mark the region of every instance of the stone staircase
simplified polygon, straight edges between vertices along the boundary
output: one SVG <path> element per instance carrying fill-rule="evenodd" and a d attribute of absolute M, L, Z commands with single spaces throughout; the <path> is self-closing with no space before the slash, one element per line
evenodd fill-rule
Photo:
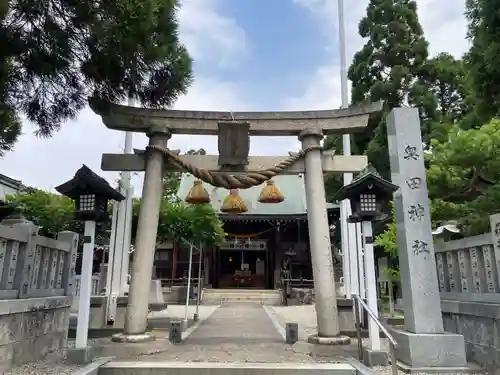
<path fill-rule="evenodd" d="M 250 303 L 255 304 L 277 306 L 282 304 L 281 293 L 279 290 L 249 289 L 238 289 L 204 289 L 202 296 L 202 304 L 207 305 L 215 305 L 235 303 Z"/>

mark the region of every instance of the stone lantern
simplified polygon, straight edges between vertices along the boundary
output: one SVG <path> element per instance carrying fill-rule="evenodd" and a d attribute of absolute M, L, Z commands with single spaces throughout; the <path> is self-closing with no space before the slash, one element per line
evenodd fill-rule
<path fill-rule="evenodd" d="M 351 204 L 352 214 L 348 222 L 378 221 L 382 221 L 388 216 L 382 211 L 383 203 L 392 199 L 392 195 L 399 187 L 381 177 L 375 169 L 370 165 L 358 174 L 354 180 L 349 184 L 342 187 L 336 194 L 334 198 L 337 200 L 349 199 Z"/>
<path fill-rule="evenodd" d="M 78 308 L 77 327 L 75 344 L 75 348 L 68 352 L 68 359 L 73 362 L 78 363 L 83 363 L 91 361 L 91 355 L 87 343 L 90 314 L 90 304 L 92 284 L 92 268 L 95 239 L 95 234 L 96 222 L 106 221 L 108 218 L 107 205 L 109 200 L 123 201 L 126 198 L 116 190 L 112 188 L 106 180 L 96 174 L 86 166 L 84 164 L 75 174 L 72 179 L 56 187 L 55 190 L 61 194 L 75 200 L 76 219 L 84 221 L 83 253 L 80 286 L 80 292 Z"/>
<path fill-rule="evenodd" d="M 109 185 L 109 183 L 103 178 L 94 173 L 91 169 L 84 165 L 75 173 L 72 179 L 56 187 L 55 190 L 61 194 L 73 199 L 75 203 L 76 217 L 78 220 L 100 222 L 108 220 L 107 206 L 109 200 L 121 201 L 125 199 L 123 195 Z"/>
<path fill-rule="evenodd" d="M 366 284 L 367 303 L 369 314 L 378 317 L 377 284 L 375 272 L 374 241 L 372 230 L 372 222 L 377 221 L 383 221 L 388 215 L 382 212 L 383 203 L 392 198 L 393 193 L 400 188 L 382 178 L 372 166 L 369 166 L 361 171 L 351 183 L 341 188 L 334 197 L 337 200 L 349 199 L 351 204 L 352 214 L 348 219 L 349 222 L 361 222 L 364 241 L 364 261 Z M 368 319 L 369 343 L 369 347 L 364 349 L 363 358 L 370 358 L 366 363 L 385 363 L 387 360 L 387 355 L 381 348 L 379 328 L 373 319 Z M 358 295 L 355 300 L 358 305 L 357 312 L 362 304 Z"/>

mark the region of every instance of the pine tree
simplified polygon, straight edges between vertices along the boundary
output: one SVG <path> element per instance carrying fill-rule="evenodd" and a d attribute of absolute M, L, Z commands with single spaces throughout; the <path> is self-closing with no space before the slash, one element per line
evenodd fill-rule
<path fill-rule="evenodd" d="M 118 104 L 131 96 L 139 100 L 143 107 L 169 107 L 179 95 L 185 93 L 192 80 L 191 59 L 183 45 L 179 42 L 177 14 L 179 0 L 121 0 L 98 2 L 91 0 L 9 0 L 0 3 L 0 154 L 12 145 L 20 131 L 19 115 L 23 115 L 37 126 L 37 135 L 50 137 L 67 119 L 74 118 L 87 103 L 88 96 Z"/>

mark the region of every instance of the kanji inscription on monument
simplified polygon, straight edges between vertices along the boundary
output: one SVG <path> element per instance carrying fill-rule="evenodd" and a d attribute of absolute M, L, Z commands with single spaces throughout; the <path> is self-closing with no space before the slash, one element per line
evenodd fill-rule
<path fill-rule="evenodd" d="M 489 245 L 482 246 L 482 250 L 484 262 L 485 275 L 487 287 L 487 291 L 490 293 L 494 293 L 497 288 L 496 284 L 496 280 L 493 263 L 493 259 L 492 250 Z"/>
<path fill-rule="evenodd" d="M 467 259 L 465 250 L 459 250 L 458 253 L 458 259 L 460 276 L 461 286 L 461 292 L 468 292 L 470 288 L 469 289 L 469 284 L 468 259 Z"/>
<path fill-rule="evenodd" d="M 438 277 L 431 228 L 431 220 L 429 208 L 428 193 L 418 109 L 410 108 L 395 108 L 390 113 L 387 120 L 388 143 L 389 149 L 392 182 L 401 188 L 395 193 L 395 205 L 397 232 L 397 243 L 400 250 L 400 266 L 403 294 L 405 302 L 405 330 L 416 333 L 443 333 L 443 323 L 441 313 Z M 456 281 L 450 279 L 450 284 Z"/>
<path fill-rule="evenodd" d="M 447 252 L 446 254 L 446 258 L 448 273 L 448 277 L 450 289 L 450 291 L 458 291 L 457 278 L 457 268 L 456 264 L 454 260 L 454 253 L 452 252 Z"/>
<path fill-rule="evenodd" d="M 482 288 L 480 276 L 479 271 L 479 263 L 478 258 L 477 249 L 473 247 L 470 250 L 471 265 L 472 273 L 473 286 L 474 292 L 479 293 L 480 293 Z"/>
<path fill-rule="evenodd" d="M 442 253 L 437 253 L 436 256 L 437 268 L 439 284 L 440 291 L 445 292 L 446 290 L 445 278 L 444 263 L 444 258 Z"/>

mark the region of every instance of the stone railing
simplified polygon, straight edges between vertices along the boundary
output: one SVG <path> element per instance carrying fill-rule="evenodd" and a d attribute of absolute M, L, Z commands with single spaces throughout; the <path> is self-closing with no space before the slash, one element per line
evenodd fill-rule
<path fill-rule="evenodd" d="M 71 232 L 61 232 L 55 240 L 38 235 L 38 227 L 29 221 L 12 219 L 0 222 L 0 333 L 0 373 L 7 371 L 14 365 L 38 360 L 52 354 L 60 355 L 66 347 L 69 319 L 69 312 L 72 301 L 78 234 Z"/>
<path fill-rule="evenodd" d="M 481 235 L 435 244 L 436 262 L 440 292 L 443 297 L 452 297 L 458 293 L 477 294 L 496 294 L 500 292 L 497 265 L 497 255 L 493 243 L 493 238 L 490 232 Z"/>
<path fill-rule="evenodd" d="M 91 287 L 91 295 L 93 296 L 100 295 L 100 292 L 99 287 L 101 278 L 100 275 L 94 275 L 92 276 Z M 76 274 L 75 279 L 75 288 L 74 293 L 75 297 L 80 295 L 80 290 L 81 276 Z"/>
<path fill-rule="evenodd" d="M 434 244 L 444 326 L 446 331 L 464 334 L 468 359 L 476 362 L 488 369 L 500 369 L 500 284 L 499 280 L 500 270 L 500 215 L 492 215 L 491 220 L 491 232 L 458 240 L 443 242 L 438 241 Z"/>

